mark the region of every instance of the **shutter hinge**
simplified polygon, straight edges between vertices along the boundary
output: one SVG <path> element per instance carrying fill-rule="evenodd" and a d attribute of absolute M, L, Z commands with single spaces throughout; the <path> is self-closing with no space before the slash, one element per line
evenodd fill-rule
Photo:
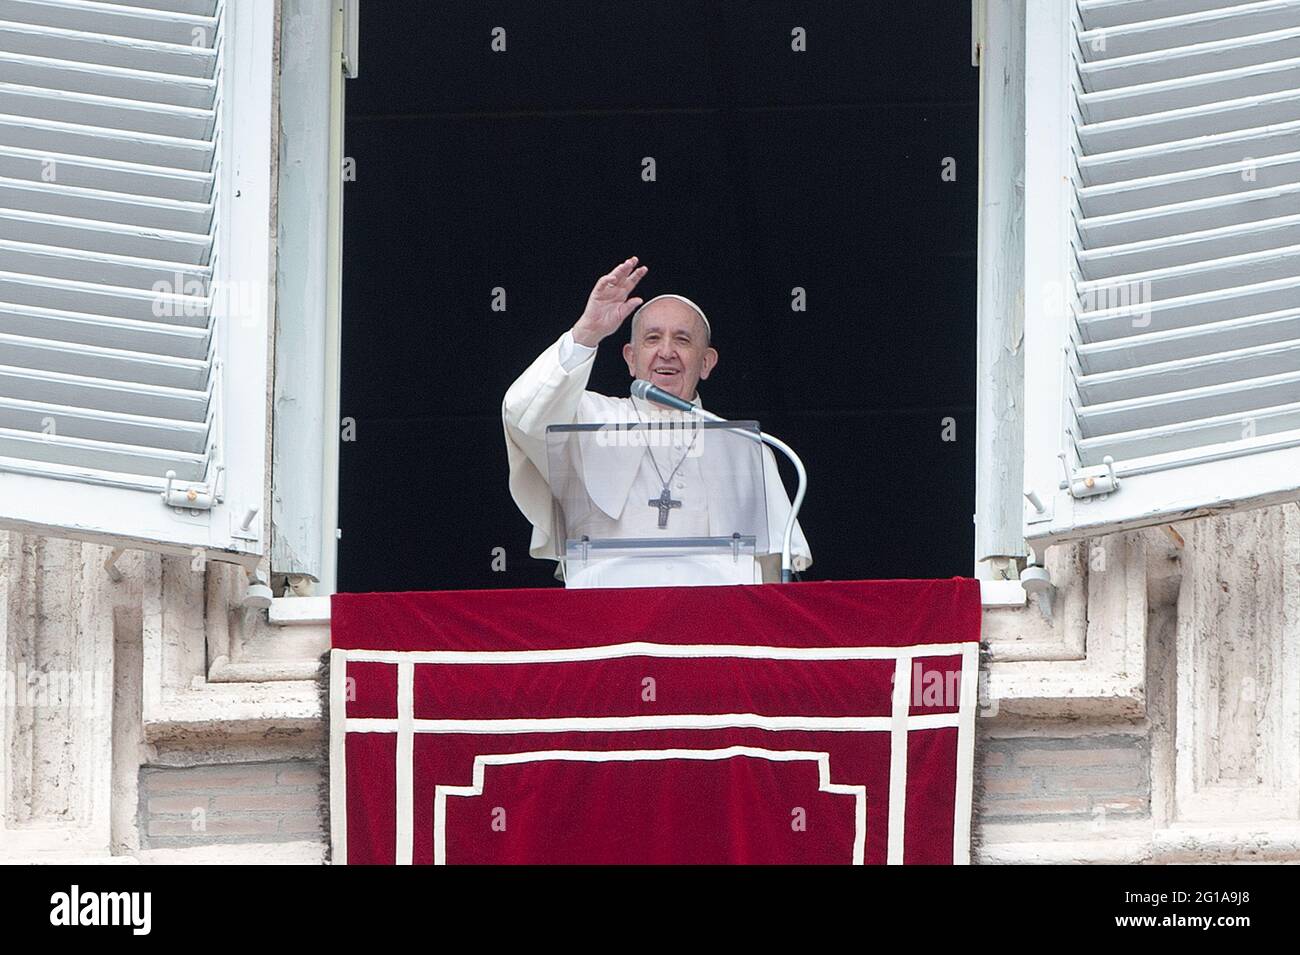
<path fill-rule="evenodd" d="M 224 470 L 224 465 L 218 465 L 211 486 L 204 483 L 182 487 L 175 485 L 175 471 L 170 470 L 166 472 L 166 486 L 161 494 L 164 504 L 172 507 L 193 510 L 209 510 L 222 501 L 221 480 Z"/>
<path fill-rule="evenodd" d="M 1078 499 L 1108 494 L 1119 489 L 1120 481 L 1116 475 L 1111 455 L 1105 455 L 1102 466 L 1076 470 L 1072 475 L 1066 461 L 1066 453 L 1062 451 L 1058 453 L 1066 480 L 1060 487 L 1067 488 L 1073 498 Z"/>

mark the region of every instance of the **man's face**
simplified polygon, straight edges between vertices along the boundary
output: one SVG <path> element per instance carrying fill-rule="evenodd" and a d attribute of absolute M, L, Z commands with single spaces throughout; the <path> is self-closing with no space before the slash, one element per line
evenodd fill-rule
<path fill-rule="evenodd" d="M 691 400 L 695 397 L 698 383 L 702 379 L 707 379 L 718 360 L 717 352 L 709 346 L 706 327 L 697 313 L 683 303 L 668 298 L 655 303 L 643 310 L 634 326 L 632 341 L 624 346 L 623 354 L 632 377 L 646 381 L 680 398 Z"/>

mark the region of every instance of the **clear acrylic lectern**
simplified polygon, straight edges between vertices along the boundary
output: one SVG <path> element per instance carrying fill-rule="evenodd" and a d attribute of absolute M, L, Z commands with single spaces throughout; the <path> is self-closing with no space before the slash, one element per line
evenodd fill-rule
<path fill-rule="evenodd" d="M 550 426 L 547 430 L 547 454 L 555 517 L 557 557 L 562 563 L 567 588 L 741 584 L 762 583 L 762 572 L 756 558 L 770 552 L 763 450 L 757 421 L 709 422 L 678 419 Z"/>

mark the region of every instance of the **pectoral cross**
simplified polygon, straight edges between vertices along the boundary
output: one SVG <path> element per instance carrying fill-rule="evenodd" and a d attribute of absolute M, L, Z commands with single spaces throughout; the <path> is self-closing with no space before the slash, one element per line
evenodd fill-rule
<path fill-rule="evenodd" d="M 682 502 L 671 498 L 669 489 L 666 485 L 658 498 L 649 500 L 648 505 L 659 509 L 658 522 L 658 528 L 666 528 L 669 511 L 674 508 L 681 508 Z"/>

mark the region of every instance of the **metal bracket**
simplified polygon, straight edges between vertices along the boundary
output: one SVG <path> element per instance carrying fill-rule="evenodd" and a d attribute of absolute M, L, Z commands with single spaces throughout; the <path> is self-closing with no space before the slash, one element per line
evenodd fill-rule
<path fill-rule="evenodd" d="M 257 568 L 247 568 L 246 573 L 248 584 L 248 588 L 241 603 L 242 609 L 255 611 L 268 609 L 271 605 L 273 597 L 273 592 L 268 582 L 266 573 L 261 566 Z"/>
<path fill-rule="evenodd" d="M 1065 451 L 1060 451 L 1058 455 L 1065 477 L 1062 488 L 1068 488 L 1072 497 L 1078 499 L 1108 494 L 1120 489 L 1120 481 L 1115 473 L 1112 456 L 1106 455 L 1100 468 L 1083 469 L 1071 474 L 1067 464 Z"/>
<path fill-rule="evenodd" d="M 1051 520 L 1053 516 L 1052 501 L 1044 502 L 1036 491 L 1028 488 L 1023 494 L 1034 510 L 1026 518 L 1026 523 L 1033 524 Z"/>
<path fill-rule="evenodd" d="M 115 547 L 104 561 L 103 566 L 109 577 L 113 583 L 119 583 L 123 580 L 123 575 L 117 565 L 118 561 L 124 553 L 124 548 L 120 547 Z"/>
<path fill-rule="evenodd" d="M 245 510 L 241 516 L 239 508 L 232 509 L 230 515 L 230 533 L 233 538 L 251 541 L 257 541 L 260 537 L 260 523 L 257 519 L 260 508 L 253 507 Z"/>
<path fill-rule="evenodd" d="M 166 472 L 166 485 L 161 495 L 165 505 L 177 508 L 193 510 L 210 510 L 223 499 L 219 490 L 220 480 L 224 467 L 218 464 L 212 485 L 203 484 L 180 487 L 175 484 L 176 473 L 172 469 Z"/>
<path fill-rule="evenodd" d="M 1029 598 L 1038 605 L 1040 612 L 1044 618 L 1051 619 L 1053 599 L 1056 589 L 1046 568 L 1040 565 L 1027 565 L 1021 573 L 1020 579 L 1023 589 Z"/>

